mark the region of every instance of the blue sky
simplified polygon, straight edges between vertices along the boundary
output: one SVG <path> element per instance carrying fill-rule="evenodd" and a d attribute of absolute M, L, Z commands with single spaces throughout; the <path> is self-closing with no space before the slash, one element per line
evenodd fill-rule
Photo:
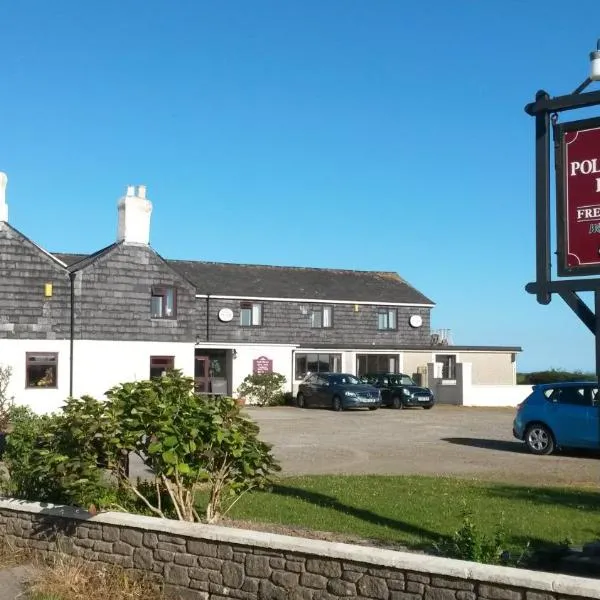
<path fill-rule="evenodd" d="M 0 6 L 0 169 L 8 173 L 10 223 L 51 251 L 91 252 L 115 240 L 117 201 L 127 184 L 146 184 L 154 205 L 151 244 L 168 258 L 396 271 L 437 303 L 432 319 L 434 328 L 450 328 L 455 344 L 520 345 L 519 370 L 553 367 L 594 368 L 593 337 L 559 298 L 542 307 L 523 288 L 534 276 L 533 122 L 522 109 L 540 87 L 556 95 L 571 92 L 588 74 L 588 54 L 600 36 L 598 0 L 581 0 L 565 19 L 563 2 L 552 0 L 433 0 L 427 3 L 396 0 L 245 0 L 207 1 L 106 0 L 102 2 L 24 0 Z"/>

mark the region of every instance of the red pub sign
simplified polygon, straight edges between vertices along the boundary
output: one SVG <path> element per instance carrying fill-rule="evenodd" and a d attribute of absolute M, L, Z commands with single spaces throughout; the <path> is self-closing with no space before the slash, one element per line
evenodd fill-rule
<path fill-rule="evenodd" d="M 261 356 L 258 358 L 253 360 L 253 374 L 267 374 L 273 372 L 273 361 L 265 356 Z"/>
<path fill-rule="evenodd" d="M 600 119 L 596 118 L 562 124 L 557 126 L 556 131 L 557 152 L 556 157 L 557 182 L 558 276 L 600 274 Z"/>

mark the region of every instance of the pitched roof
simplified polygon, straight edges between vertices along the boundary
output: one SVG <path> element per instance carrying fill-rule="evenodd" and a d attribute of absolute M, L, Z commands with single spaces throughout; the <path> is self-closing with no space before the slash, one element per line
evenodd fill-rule
<path fill-rule="evenodd" d="M 434 305 L 432 301 L 401 278 L 397 273 L 389 272 L 363 271 L 239 264 L 176 260 L 166 260 L 167 264 L 195 286 L 198 294 L 244 297 L 252 297 L 365 302 L 379 302 L 405 304 Z M 70 269 L 79 269 L 93 258 L 111 248 L 110 246 L 92 255 L 54 253 L 56 257 L 68 265 Z"/>

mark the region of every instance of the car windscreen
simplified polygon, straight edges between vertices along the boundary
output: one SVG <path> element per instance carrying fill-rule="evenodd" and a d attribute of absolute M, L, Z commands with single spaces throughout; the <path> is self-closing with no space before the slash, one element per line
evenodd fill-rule
<path fill-rule="evenodd" d="M 361 381 L 357 378 L 351 375 L 335 375 L 330 377 L 330 382 L 334 384 L 352 385 L 361 384 Z"/>
<path fill-rule="evenodd" d="M 411 377 L 410 377 L 406 375 L 401 375 L 403 376 L 390 376 L 390 383 L 393 385 L 399 385 L 410 386 L 415 385 L 414 379 L 413 381 Z"/>

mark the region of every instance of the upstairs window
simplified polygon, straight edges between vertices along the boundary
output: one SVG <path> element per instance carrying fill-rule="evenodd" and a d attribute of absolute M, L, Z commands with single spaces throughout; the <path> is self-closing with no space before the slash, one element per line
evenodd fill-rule
<path fill-rule="evenodd" d="M 240 325 L 244 327 L 262 326 L 262 303 L 243 302 L 240 306 Z"/>
<path fill-rule="evenodd" d="M 57 388 L 57 375 L 58 353 L 26 353 L 26 388 Z"/>
<path fill-rule="evenodd" d="M 313 307 L 311 314 L 311 328 L 329 328 L 333 327 L 333 306 L 320 306 L 318 307 Z"/>
<path fill-rule="evenodd" d="M 176 318 L 176 290 L 172 287 L 160 287 L 156 286 L 152 288 L 151 297 L 151 318 L 156 319 L 169 319 Z"/>
<path fill-rule="evenodd" d="M 379 308 L 378 311 L 378 330 L 397 330 L 397 310 L 394 308 Z"/>

